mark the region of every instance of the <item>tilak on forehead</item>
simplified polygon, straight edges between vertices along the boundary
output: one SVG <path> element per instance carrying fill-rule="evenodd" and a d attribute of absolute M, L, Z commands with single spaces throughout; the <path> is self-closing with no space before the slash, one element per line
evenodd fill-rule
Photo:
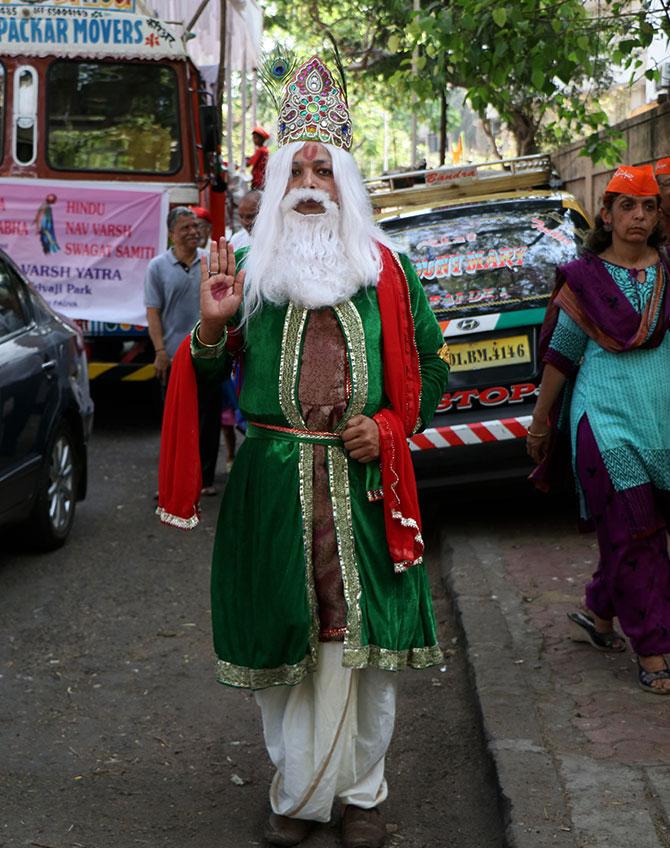
<path fill-rule="evenodd" d="M 351 147 L 352 139 L 351 119 L 342 90 L 329 70 L 317 56 L 313 56 L 297 68 L 288 80 L 279 110 L 277 139 L 279 147 L 295 141 L 317 142 L 326 143 L 347 150 Z M 302 150 L 306 159 L 314 159 L 318 151 L 317 144 L 309 144 Z"/>
<path fill-rule="evenodd" d="M 314 142 L 307 142 L 302 149 L 303 156 L 306 160 L 311 161 L 315 159 L 319 150 L 318 144 Z"/>

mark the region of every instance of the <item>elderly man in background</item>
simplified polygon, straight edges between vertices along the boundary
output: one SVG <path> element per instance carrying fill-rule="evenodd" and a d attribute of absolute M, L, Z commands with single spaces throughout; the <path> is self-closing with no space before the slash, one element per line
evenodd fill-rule
<path fill-rule="evenodd" d="M 245 247 L 250 246 L 251 242 L 250 235 L 257 215 L 262 193 L 257 190 L 252 190 L 243 197 L 238 207 L 238 212 L 242 228 L 235 233 L 229 241 L 235 251 Z"/>
<path fill-rule="evenodd" d="M 164 396 L 168 381 L 173 357 L 184 337 L 188 335 L 199 316 L 200 290 L 200 258 L 206 253 L 198 247 L 201 236 L 199 220 L 191 209 L 181 206 L 170 210 L 167 221 L 168 231 L 172 246 L 149 262 L 145 278 L 145 303 L 149 335 L 153 344 L 155 353 L 154 368 Z M 200 458 L 202 469 L 202 494 L 215 495 L 214 478 L 219 447 L 221 394 L 220 386 L 204 386 L 200 387 L 199 424 Z"/>
<path fill-rule="evenodd" d="M 212 218 L 210 213 L 206 208 L 199 206 L 190 207 L 197 219 L 199 229 L 200 237 L 198 246 L 202 248 L 208 248 L 211 239 L 212 227 Z"/>
<path fill-rule="evenodd" d="M 316 822 L 329 822 L 336 799 L 343 805 L 342 834 L 344 848 L 380 848 L 387 834 L 379 807 L 388 794 L 384 763 L 395 720 L 396 672 L 405 667 L 424 668 L 441 662 L 425 564 L 415 481 L 406 437 L 430 420 L 445 388 L 448 371 L 446 345 L 410 261 L 392 250 L 384 233 L 373 223 L 369 199 L 350 149 L 352 129 L 342 91 L 321 61 L 315 56 L 291 75 L 279 116 L 278 151 L 271 157 L 255 230 L 261 233 L 238 265 L 231 245 L 211 245 L 209 268 L 203 260 L 200 322 L 178 353 L 181 387 L 169 396 L 165 423 L 171 430 L 161 452 L 159 516 L 168 523 L 189 527 L 197 518 L 197 476 L 187 485 L 197 454 L 186 455 L 180 436 L 194 416 L 195 383 L 226 375 L 234 356 L 243 356 L 244 379 L 239 403 L 249 427 L 224 495 L 213 555 L 212 608 L 218 679 L 224 684 L 253 690 L 261 711 L 267 751 L 276 769 L 270 792 L 271 811 L 264 837 L 270 844 L 288 846 L 303 842 Z M 290 119 L 316 97 L 323 106 L 299 125 Z"/>

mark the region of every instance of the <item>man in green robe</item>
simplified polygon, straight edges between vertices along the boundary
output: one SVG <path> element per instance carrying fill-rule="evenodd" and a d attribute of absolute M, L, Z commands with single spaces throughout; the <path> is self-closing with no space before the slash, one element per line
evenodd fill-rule
<path fill-rule="evenodd" d="M 222 502 L 213 555 L 212 608 L 218 679 L 224 684 L 253 689 L 262 712 L 265 741 L 276 771 L 270 791 L 271 813 L 265 836 L 271 845 L 294 845 L 306 838 L 314 822 L 329 821 L 335 798 L 341 801 L 344 848 L 376 848 L 384 842 L 385 827 L 378 808 L 388 794 L 383 765 L 395 721 L 395 672 L 405 667 L 422 668 L 441 662 L 416 510 L 416 490 L 405 437 L 430 421 L 447 384 L 448 364 L 441 332 L 410 262 L 390 249 L 385 234 L 374 225 L 368 196 L 348 147 L 352 136 L 341 91 L 326 68 L 314 57 L 294 73 L 279 116 L 278 151 L 270 158 L 264 194 L 248 252 L 212 244 L 209 264 L 203 263 L 200 318 L 185 354 L 199 381 L 224 379 L 235 357 L 240 357 L 244 376 L 238 405 L 248 423 L 247 437 L 235 461 Z M 170 492 L 161 493 L 159 512 L 164 521 L 186 527 L 197 521 L 197 507 L 178 510 Z M 296 109 L 316 103 L 318 109 L 302 111 L 321 120 L 294 121 Z M 162 458 L 161 479 L 168 489 L 168 459 Z M 175 434 L 175 457 L 184 457 L 180 436 Z M 174 409 L 186 408 L 176 387 Z"/>

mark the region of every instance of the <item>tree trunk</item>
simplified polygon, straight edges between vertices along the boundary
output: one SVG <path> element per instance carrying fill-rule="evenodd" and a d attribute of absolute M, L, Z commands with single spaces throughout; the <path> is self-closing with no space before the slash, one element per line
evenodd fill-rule
<path fill-rule="evenodd" d="M 526 156 L 535 154 L 539 152 L 539 148 L 537 142 L 537 137 L 538 123 L 529 115 L 522 112 L 518 111 L 512 113 L 511 117 L 507 124 L 515 139 L 517 150 L 517 156 Z"/>
<path fill-rule="evenodd" d="M 502 155 L 499 150 L 491 124 L 490 119 L 480 115 L 483 130 L 491 144 L 493 151 L 495 157 L 502 160 Z"/>

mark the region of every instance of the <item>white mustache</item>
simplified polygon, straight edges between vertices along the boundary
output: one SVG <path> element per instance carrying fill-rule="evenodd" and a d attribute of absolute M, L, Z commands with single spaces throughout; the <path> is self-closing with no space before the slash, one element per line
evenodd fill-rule
<path fill-rule="evenodd" d="M 325 210 L 336 209 L 337 207 L 330 198 L 328 194 L 322 190 L 309 188 L 294 188 L 287 193 L 282 200 L 280 206 L 283 213 L 294 209 L 300 202 L 311 200 L 316 202 L 323 206 Z"/>

